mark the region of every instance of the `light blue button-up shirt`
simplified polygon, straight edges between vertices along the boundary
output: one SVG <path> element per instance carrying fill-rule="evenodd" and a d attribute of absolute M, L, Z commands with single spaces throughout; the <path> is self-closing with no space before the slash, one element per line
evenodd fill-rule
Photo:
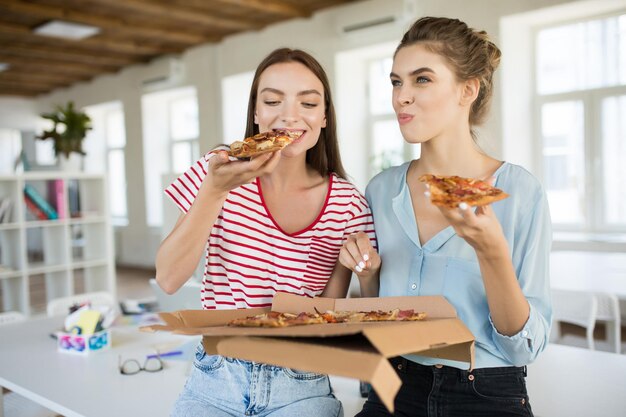
<path fill-rule="evenodd" d="M 509 194 L 509 198 L 493 203 L 492 207 L 501 225 L 508 243 L 513 265 L 521 288 L 530 305 L 530 315 L 525 325 L 518 334 L 511 336 L 501 335 L 492 323 L 475 250 L 449 226 L 421 245 L 406 177 L 409 163 L 403 165 L 391 168 L 373 178 L 366 189 L 366 196 L 373 214 L 382 265 L 380 279 L 380 296 L 421 295 L 443 295 L 455 308 L 459 317 L 475 336 L 476 344 L 475 368 L 520 365 L 531 363 L 548 343 L 552 311 L 551 307 L 549 277 L 549 254 L 552 242 L 550 217 L 546 196 L 539 182 L 527 171 L 519 166 L 505 162 L 495 173 L 495 185 Z M 410 355 L 406 358 L 427 365 L 439 363 L 460 368 L 469 368 L 467 363 Z"/>

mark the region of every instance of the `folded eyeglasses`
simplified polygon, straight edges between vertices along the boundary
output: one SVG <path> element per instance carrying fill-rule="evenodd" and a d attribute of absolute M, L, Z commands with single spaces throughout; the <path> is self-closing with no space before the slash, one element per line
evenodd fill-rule
<path fill-rule="evenodd" d="M 156 356 L 147 358 L 142 366 L 138 360 L 134 359 L 127 359 L 123 361 L 121 356 L 119 356 L 118 366 L 121 374 L 126 375 L 133 375 L 138 373 L 142 371 L 151 372 L 157 372 L 163 370 L 164 367 L 163 362 L 159 356 Z"/>

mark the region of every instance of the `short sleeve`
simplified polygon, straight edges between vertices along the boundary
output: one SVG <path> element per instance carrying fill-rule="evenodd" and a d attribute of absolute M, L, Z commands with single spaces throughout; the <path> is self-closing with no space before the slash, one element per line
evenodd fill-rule
<path fill-rule="evenodd" d="M 202 183 L 208 171 L 209 161 L 211 157 L 216 154 L 209 152 L 196 161 L 192 166 L 169 185 L 165 190 L 166 195 L 177 205 L 182 212 L 187 213 L 195 199 Z"/>

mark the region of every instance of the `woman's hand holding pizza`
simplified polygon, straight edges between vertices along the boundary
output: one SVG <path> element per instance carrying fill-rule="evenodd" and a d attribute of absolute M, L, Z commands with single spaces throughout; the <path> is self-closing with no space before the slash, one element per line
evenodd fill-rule
<path fill-rule="evenodd" d="M 340 251 L 339 260 L 341 264 L 351 270 L 361 279 L 377 278 L 381 264 L 381 260 L 379 255 L 372 245 L 369 236 L 365 233 L 361 231 L 349 236 Z"/>
<path fill-rule="evenodd" d="M 450 208 L 439 206 L 439 210 L 450 223 L 459 237 L 465 240 L 479 253 L 489 254 L 506 242 L 501 226 L 491 206 L 489 205 L 479 206 L 475 209 L 465 203 L 461 203 L 458 208 Z"/>
<path fill-rule="evenodd" d="M 491 178 L 487 181 L 483 181 L 455 176 L 450 177 L 426 175 L 419 179 L 426 183 L 426 195 L 431 197 L 431 201 L 440 211 L 453 227 L 458 236 L 467 241 L 477 252 L 487 255 L 496 251 L 506 242 L 501 226 L 490 204 L 509 196 L 505 193 L 494 187 L 495 178 Z"/>
<path fill-rule="evenodd" d="M 209 172 L 202 183 L 218 194 L 225 195 L 232 190 L 242 185 L 249 183 L 258 177 L 273 171 L 280 159 L 280 151 L 262 154 L 247 160 L 231 160 L 226 151 L 217 151 L 213 157 L 209 160 Z"/>

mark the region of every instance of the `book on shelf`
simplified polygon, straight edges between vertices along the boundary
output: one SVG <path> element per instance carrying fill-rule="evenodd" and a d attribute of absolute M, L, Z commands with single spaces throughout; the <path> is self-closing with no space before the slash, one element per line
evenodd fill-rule
<path fill-rule="evenodd" d="M 68 200 L 69 206 L 67 207 L 67 211 L 70 217 L 73 218 L 82 217 L 80 198 L 79 186 L 78 181 L 74 180 L 69 180 L 67 184 Z"/>
<path fill-rule="evenodd" d="M 57 214 L 59 219 L 63 219 L 67 218 L 67 211 L 65 195 L 64 188 L 64 181 L 61 179 L 55 179 L 47 182 L 47 192 L 48 200 L 53 207 L 56 207 Z"/>
<path fill-rule="evenodd" d="M 11 220 L 11 212 L 13 204 L 11 198 L 9 197 L 3 197 L 1 198 L 0 199 L 0 223 L 9 223 Z"/>
<path fill-rule="evenodd" d="M 58 219 L 58 213 L 44 197 L 38 192 L 36 188 L 29 184 L 24 185 L 24 192 L 25 196 L 29 198 L 46 216 L 47 219 L 53 220 Z"/>
<path fill-rule="evenodd" d="M 46 214 L 30 199 L 30 197 L 25 195 L 24 199 L 25 201 L 26 206 L 29 211 L 36 219 L 41 220 L 48 220 L 48 218 Z"/>

